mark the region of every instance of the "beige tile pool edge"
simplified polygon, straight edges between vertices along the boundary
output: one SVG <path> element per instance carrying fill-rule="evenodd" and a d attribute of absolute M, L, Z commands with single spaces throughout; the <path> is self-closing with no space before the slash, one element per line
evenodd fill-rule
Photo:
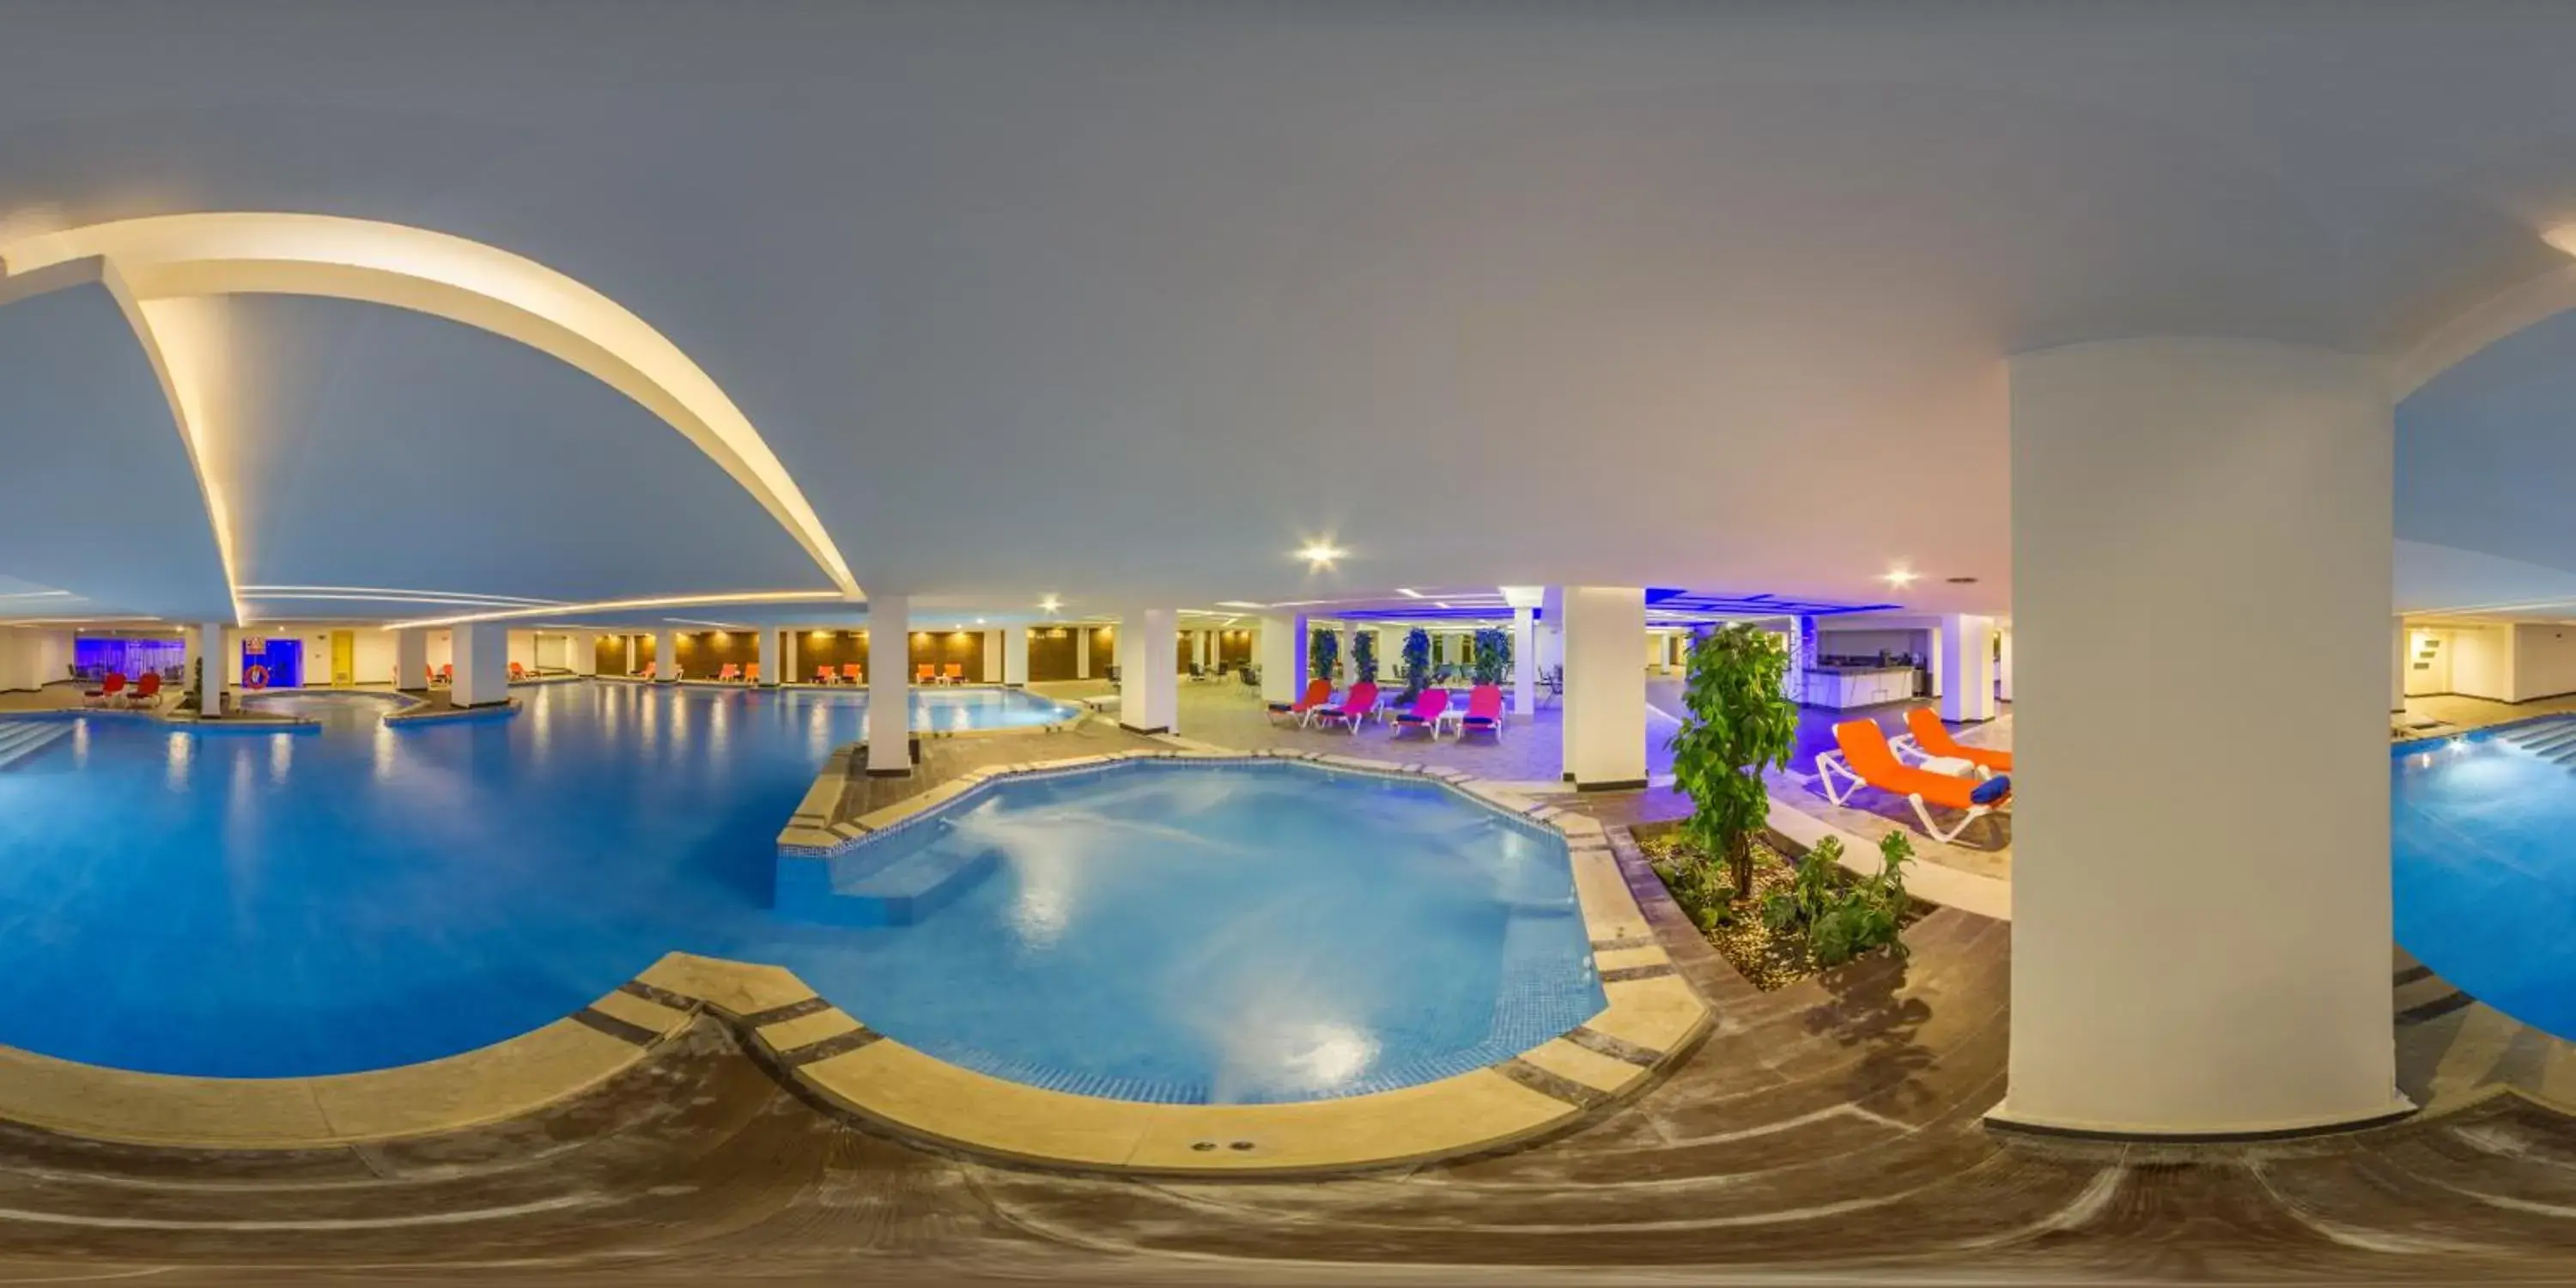
<path fill-rule="evenodd" d="M 1556 831 L 1567 842 L 1577 898 L 1609 1005 L 1576 1030 L 1483 1070 L 1413 1087 L 1340 1099 L 1276 1105 L 1156 1105 L 1075 1095 L 1018 1084 L 954 1066 L 868 1030 L 860 1020 L 828 1005 L 783 971 L 674 954 L 644 980 L 739 1017 L 749 1040 L 787 1077 L 830 1106 L 898 1135 L 984 1157 L 1082 1170 L 1156 1174 L 1308 1174 L 1385 1168 L 1502 1149 L 1566 1128 L 1636 1091 L 1691 1050 L 1712 1025 L 1712 1016 L 1660 947 L 1620 873 L 1602 823 L 1545 806 L 1534 797 L 1463 772 L 1335 754 L 1271 749 L 1251 753 L 1172 738 L 1167 749 L 1085 755 L 978 769 L 897 804 L 817 829 L 812 798 L 780 839 L 782 853 L 818 859 L 941 806 L 993 779 L 1148 759 L 1289 759 L 1349 770 L 1423 778 Z M 725 981 L 737 969 L 769 972 L 751 1013 L 692 989 Z"/>
<path fill-rule="evenodd" d="M 628 1068 L 693 1019 L 692 1012 L 620 991 L 574 1015 L 512 1039 L 435 1061 L 348 1075 L 251 1079 L 190 1077 L 115 1070 L 0 1046 L 0 1118 L 74 1136 L 152 1146 L 246 1150 L 310 1149 L 455 1130 L 513 1118 L 586 1090 Z"/>

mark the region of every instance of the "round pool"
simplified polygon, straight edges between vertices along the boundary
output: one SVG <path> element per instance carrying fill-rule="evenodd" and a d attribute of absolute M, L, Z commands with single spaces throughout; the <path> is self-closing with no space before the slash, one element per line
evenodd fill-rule
<path fill-rule="evenodd" d="M 2470 996 L 2560 1037 L 2576 1039 L 2576 920 L 2576 718 L 2520 725 L 2477 737 L 2401 750 L 2392 759 L 2392 874 L 2396 939 L 2407 951 Z"/>
<path fill-rule="evenodd" d="M 773 910 L 777 834 L 832 749 L 862 736 L 860 694 L 568 682 L 515 690 L 526 709 L 506 720 L 210 735 L 128 719 L 92 718 L 0 773 L 0 1042 L 70 1060 L 160 1073 L 247 1077 L 343 1073 L 439 1058 L 525 1033 L 580 1009 L 675 949 L 785 966 L 879 1030 L 968 1067 L 1044 1085 L 1134 1099 L 1279 1100 L 1338 1095 L 1419 1081 L 1517 1052 L 1589 1018 L 1602 1004 L 1561 840 L 1429 784 L 1276 766 L 1148 766 L 995 787 L 850 857 L 850 887 L 910 852 L 971 845 L 974 869 L 907 924 L 834 925 Z"/>
<path fill-rule="evenodd" d="M 1520 1053 L 1586 1021 L 1604 1006 L 1561 837 L 1425 780 L 1338 771 L 1296 763 L 1145 761 L 986 786 L 831 863 L 831 893 L 785 911 L 865 927 L 847 958 L 808 975 L 828 997 L 845 977 L 849 1008 L 873 1028 L 937 1056 L 1005 1078 L 1085 1094 L 1180 1104 L 1299 1100 L 1395 1088 L 1462 1073 Z"/>

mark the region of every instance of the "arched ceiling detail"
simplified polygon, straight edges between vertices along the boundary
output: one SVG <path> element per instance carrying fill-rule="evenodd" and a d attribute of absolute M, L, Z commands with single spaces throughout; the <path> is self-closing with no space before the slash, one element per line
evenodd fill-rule
<path fill-rule="evenodd" d="M 234 294 L 313 295 L 368 302 L 430 314 L 516 340 L 588 373 L 649 410 L 706 453 L 787 529 L 843 594 L 856 598 L 860 591 L 840 553 L 798 487 L 752 425 L 714 380 L 650 324 L 584 284 L 520 256 L 462 238 L 386 222 L 309 214 L 232 212 L 171 215 L 108 222 L 34 235 L 0 246 L 0 263 L 13 275 L 88 257 L 101 257 L 123 278 L 135 298 L 142 301 Z"/>

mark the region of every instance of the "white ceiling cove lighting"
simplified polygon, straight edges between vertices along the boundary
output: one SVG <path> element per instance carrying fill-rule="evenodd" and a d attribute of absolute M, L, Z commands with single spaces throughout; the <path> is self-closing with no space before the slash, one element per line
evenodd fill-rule
<path fill-rule="evenodd" d="M 1426 598 L 1419 592 L 1412 589 L 1398 587 L 1396 593 L 1402 596 L 1413 599 L 1419 599 Z"/>
<path fill-rule="evenodd" d="M 437 627 L 510 620 L 705 605 L 808 602 L 844 599 L 838 591 L 768 591 L 724 594 L 668 596 L 522 608 L 385 623 L 385 629 Z"/>
<path fill-rule="evenodd" d="M 2553 226 L 2543 231 L 2542 236 L 2545 243 L 2562 252 L 2576 257 L 2576 222 L 2568 222 Z"/>

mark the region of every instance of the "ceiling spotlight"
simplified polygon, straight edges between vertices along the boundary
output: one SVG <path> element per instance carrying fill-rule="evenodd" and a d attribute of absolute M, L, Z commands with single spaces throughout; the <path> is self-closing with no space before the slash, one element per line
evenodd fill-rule
<path fill-rule="evenodd" d="M 1902 589 L 1918 578 L 1918 574 L 1908 569 L 1898 568 L 1884 575 L 1883 579 L 1894 587 Z"/>
<path fill-rule="evenodd" d="M 1324 541 L 1311 541 L 1298 552 L 1298 556 L 1314 566 L 1328 565 L 1342 557 L 1346 552 Z"/>
<path fill-rule="evenodd" d="M 2576 255 L 2576 222 L 2558 224 L 2545 230 L 2541 234 L 2544 241 L 2557 250 L 2572 255 Z"/>
<path fill-rule="evenodd" d="M 976 624 L 981 625 L 986 624 L 986 618 L 980 617 L 974 620 Z"/>
<path fill-rule="evenodd" d="M 1048 595 L 1042 599 L 1040 606 L 1043 611 L 1050 613 L 1058 612 L 1061 607 L 1061 599 L 1054 595 Z"/>

